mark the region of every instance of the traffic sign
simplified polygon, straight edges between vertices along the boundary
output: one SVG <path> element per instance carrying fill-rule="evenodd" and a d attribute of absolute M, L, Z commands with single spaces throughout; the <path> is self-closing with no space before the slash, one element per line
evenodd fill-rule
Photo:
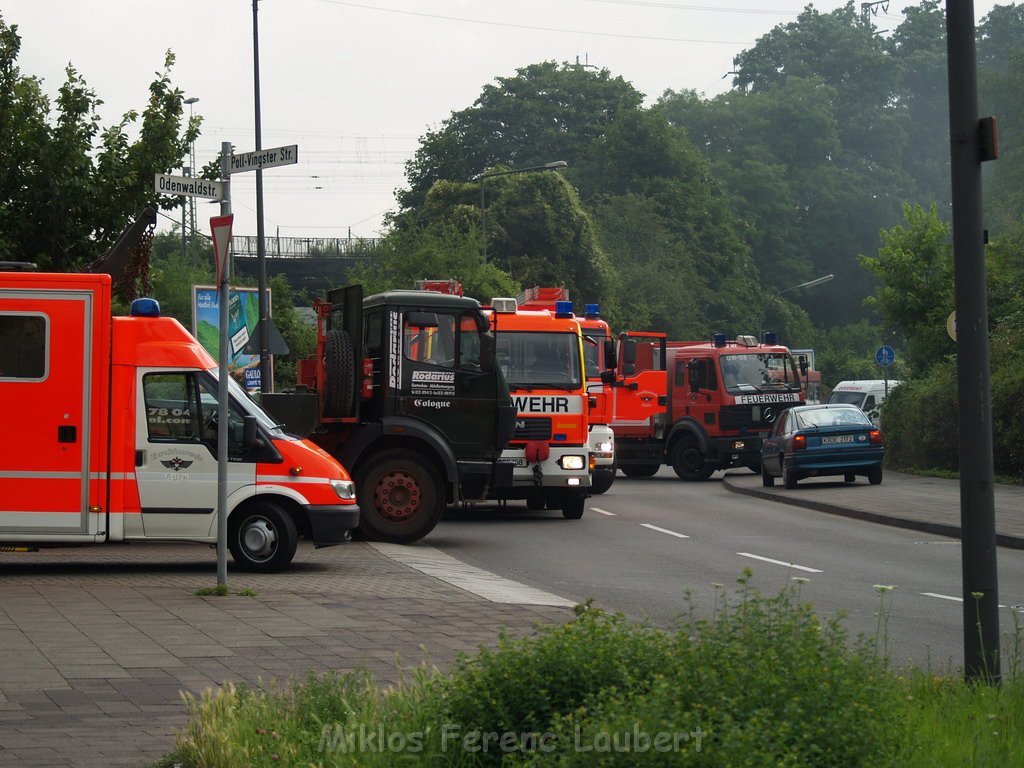
<path fill-rule="evenodd" d="M 293 164 L 297 163 L 298 157 L 298 144 L 259 150 L 238 154 L 232 154 L 229 159 L 229 174 L 241 172 L 259 170 L 267 168 Z"/>
<path fill-rule="evenodd" d="M 183 177 L 166 174 L 155 174 L 154 188 L 157 193 L 171 195 L 180 195 L 218 200 L 223 199 L 224 187 L 222 183 L 201 178 Z"/>
<path fill-rule="evenodd" d="M 214 249 L 217 285 L 219 289 L 229 254 L 231 234 L 233 222 L 233 214 L 211 217 L 210 222 Z"/>
<path fill-rule="evenodd" d="M 950 314 L 947 319 L 946 327 L 947 333 L 954 342 L 957 340 L 956 313 L 954 309 Z"/>
<path fill-rule="evenodd" d="M 875 359 L 877 364 L 882 367 L 888 367 L 892 365 L 895 358 L 895 354 L 893 348 L 887 345 L 883 345 L 876 350 Z"/>

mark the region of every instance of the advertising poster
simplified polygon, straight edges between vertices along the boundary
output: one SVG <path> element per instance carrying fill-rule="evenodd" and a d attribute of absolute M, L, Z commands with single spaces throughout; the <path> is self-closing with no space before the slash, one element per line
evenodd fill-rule
<path fill-rule="evenodd" d="M 256 334 L 259 317 L 258 289 L 254 288 L 239 288 L 231 287 L 229 291 L 228 322 L 228 369 L 230 374 L 248 390 L 260 390 L 259 355 L 246 353 L 246 345 L 252 336 Z M 219 297 L 217 288 L 213 286 L 193 286 L 193 334 L 201 344 L 216 360 L 219 356 Z M 271 295 L 268 288 L 268 312 L 270 308 Z"/>

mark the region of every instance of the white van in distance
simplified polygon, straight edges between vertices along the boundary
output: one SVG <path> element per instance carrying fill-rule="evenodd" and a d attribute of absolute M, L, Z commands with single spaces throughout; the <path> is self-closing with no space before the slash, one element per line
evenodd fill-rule
<path fill-rule="evenodd" d="M 828 403 L 842 403 L 855 405 L 865 412 L 876 426 L 879 425 L 880 407 L 883 400 L 892 389 L 901 384 L 901 380 L 853 380 L 841 382 L 833 388 Z"/>

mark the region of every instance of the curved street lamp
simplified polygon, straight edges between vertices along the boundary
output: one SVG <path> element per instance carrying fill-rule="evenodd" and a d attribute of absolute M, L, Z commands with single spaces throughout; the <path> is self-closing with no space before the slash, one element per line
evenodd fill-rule
<path fill-rule="evenodd" d="M 828 274 L 776 292 L 770 298 L 763 308 L 760 319 L 762 324 L 764 323 L 767 311 L 777 298 L 785 293 L 799 289 L 813 287 L 829 281 L 834 278 L 834 274 Z"/>
<path fill-rule="evenodd" d="M 483 261 L 487 262 L 486 224 L 484 179 L 506 175 L 540 171 L 558 170 L 568 167 L 567 161 L 559 160 L 540 165 L 500 171 L 485 172 L 473 176 L 469 181 L 479 181 L 480 228 L 481 232 L 481 253 Z"/>

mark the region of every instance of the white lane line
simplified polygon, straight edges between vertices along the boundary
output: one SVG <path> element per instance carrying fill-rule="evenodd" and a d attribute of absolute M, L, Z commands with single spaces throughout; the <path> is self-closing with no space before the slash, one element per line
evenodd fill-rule
<path fill-rule="evenodd" d="M 369 542 L 370 546 L 382 554 L 413 569 L 496 603 L 573 607 L 576 602 L 505 578 L 465 563 L 432 547 L 426 546 L 414 546 Z"/>
<path fill-rule="evenodd" d="M 641 524 L 642 526 L 652 530 L 685 539 L 690 538 L 689 536 L 673 531 L 649 524 Z"/>
<path fill-rule="evenodd" d="M 953 601 L 963 603 L 963 597 L 950 596 L 938 593 L 926 592 L 921 593 L 921 595 L 949 601 Z M 997 608 L 1007 608 L 1008 606 L 1002 604 L 998 604 Z"/>
<path fill-rule="evenodd" d="M 616 513 L 611 512 L 595 507 L 591 507 L 590 509 L 598 513 L 608 516 L 617 516 Z"/>
<path fill-rule="evenodd" d="M 803 571 L 813 573 L 823 573 L 822 570 L 817 569 L 779 560 L 744 552 L 739 552 L 738 555 L 755 559 L 766 562 L 784 566 Z"/>

